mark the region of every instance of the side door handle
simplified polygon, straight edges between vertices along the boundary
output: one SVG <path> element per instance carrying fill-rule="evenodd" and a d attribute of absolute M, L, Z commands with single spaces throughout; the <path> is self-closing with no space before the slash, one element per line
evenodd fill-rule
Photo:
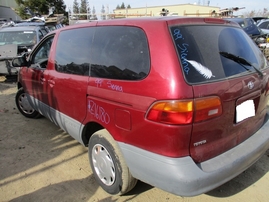
<path fill-rule="evenodd" d="M 48 83 L 50 87 L 54 87 L 55 83 L 55 81 L 50 79 L 49 78 Z"/>
<path fill-rule="evenodd" d="M 46 81 L 47 80 L 43 77 L 41 77 L 40 80 L 41 84 L 44 84 Z"/>

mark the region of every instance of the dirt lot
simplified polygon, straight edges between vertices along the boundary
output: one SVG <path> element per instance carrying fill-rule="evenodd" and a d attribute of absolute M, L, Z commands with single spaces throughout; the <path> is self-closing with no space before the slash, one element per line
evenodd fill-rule
<path fill-rule="evenodd" d="M 16 83 L 0 83 L 0 191 L 0 201 L 8 201 L 17 202 L 21 201 L 34 202 L 40 201 L 44 202 L 49 201 L 86 201 L 95 202 L 100 201 L 104 202 L 117 201 L 121 202 L 125 201 L 140 202 L 148 201 L 189 202 L 228 201 L 232 202 L 236 201 L 267 202 L 269 199 L 269 150 L 264 154 L 260 160 L 246 171 L 229 182 L 210 192 L 196 197 L 189 198 L 176 196 L 140 182 L 137 185 L 131 192 L 124 196 L 112 196 L 103 191 L 95 181 L 88 162 L 87 149 L 82 146 L 52 123 L 45 118 L 35 120 L 26 118 L 21 115 L 16 108 L 14 100 L 16 91 Z"/>

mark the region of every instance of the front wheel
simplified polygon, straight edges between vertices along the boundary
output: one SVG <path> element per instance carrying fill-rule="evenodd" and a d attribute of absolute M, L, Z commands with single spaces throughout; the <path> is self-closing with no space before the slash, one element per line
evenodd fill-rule
<path fill-rule="evenodd" d="M 23 88 L 20 88 L 17 92 L 15 99 L 16 105 L 21 114 L 28 118 L 39 118 L 41 116 L 40 113 L 32 108 L 29 102 L 25 92 L 24 92 Z"/>
<path fill-rule="evenodd" d="M 137 181 L 136 179 L 132 177 L 119 148 L 116 141 L 112 137 L 107 130 L 103 129 L 103 130 L 98 131 L 92 135 L 89 141 L 89 158 L 91 167 L 94 174 L 95 178 L 101 187 L 107 192 L 111 194 L 115 194 L 122 195 L 126 193 L 132 189 L 136 185 Z"/>

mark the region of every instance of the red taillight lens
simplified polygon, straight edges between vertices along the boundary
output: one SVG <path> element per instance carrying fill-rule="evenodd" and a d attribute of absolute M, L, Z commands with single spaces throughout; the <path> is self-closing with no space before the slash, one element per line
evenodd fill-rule
<path fill-rule="evenodd" d="M 193 122 L 198 122 L 207 120 L 222 115 L 222 107 L 221 102 L 219 97 L 213 96 L 214 97 L 199 98 L 194 100 L 181 101 L 177 100 L 171 101 L 163 101 L 154 103 L 149 110 L 146 116 L 147 119 L 153 121 L 168 124 L 189 124 Z"/>
<path fill-rule="evenodd" d="M 222 107 L 221 102 L 219 97 L 213 96 L 214 97 L 201 98 L 195 99 L 194 104 L 195 111 L 195 115 L 194 122 L 198 122 L 213 118 L 221 115 L 222 113 Z"/>
<path fill-rule="evenodd" d="M 193 114 L 193 102 L 191 101 L 164 101 L 162 102 L 158 102 L 156 103 L 152 106 L 147 114 L 147 119 L 158 122 L 169 124 L 187 124 L 192 122 Z"/>

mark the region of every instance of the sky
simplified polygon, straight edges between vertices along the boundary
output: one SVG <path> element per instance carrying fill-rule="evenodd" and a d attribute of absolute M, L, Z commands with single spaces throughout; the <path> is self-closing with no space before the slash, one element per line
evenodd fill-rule
<path fill-rule="evenodd" d="M 194 4 L 194 3 L 202 5 L 208 5 L 208 1 L 209 2 L 209 6 L 214 6 L 219 7 L 222 9 L 234 7 L 245 8 L 238 11 L 233 14 L 238 15 L 240 15 L 246 12 L 249 12 L 253 10 L 257 12 L 261 11 L 265 8 L 269 9 L 269 4 L 268 0 L 213 0 L 177 0 L 179 1 L 173 0 L 167 0 L 163 1 L 157 0 L 88 0 L 91 10 L 94 5 L 96 12 L 96 14 L 100 13 L 103 4 L 107 8 L 109 8 L 109 13 L 112 13 L 115 8 L 116 8 L 118 4 L 120 6 L 124 1 L 125 6 L 130 5 L 132 9 L 133 8 L 144 7 L 149 6 L 147 7 L 156 6 L 170 5 L 181 4 Z M 64 0 L 65 4 L 66 4 L 67 8 L 72 10 L 74 0 Z M 79 4 L 82 1 L 78 0 L 77 0 Z"/>

